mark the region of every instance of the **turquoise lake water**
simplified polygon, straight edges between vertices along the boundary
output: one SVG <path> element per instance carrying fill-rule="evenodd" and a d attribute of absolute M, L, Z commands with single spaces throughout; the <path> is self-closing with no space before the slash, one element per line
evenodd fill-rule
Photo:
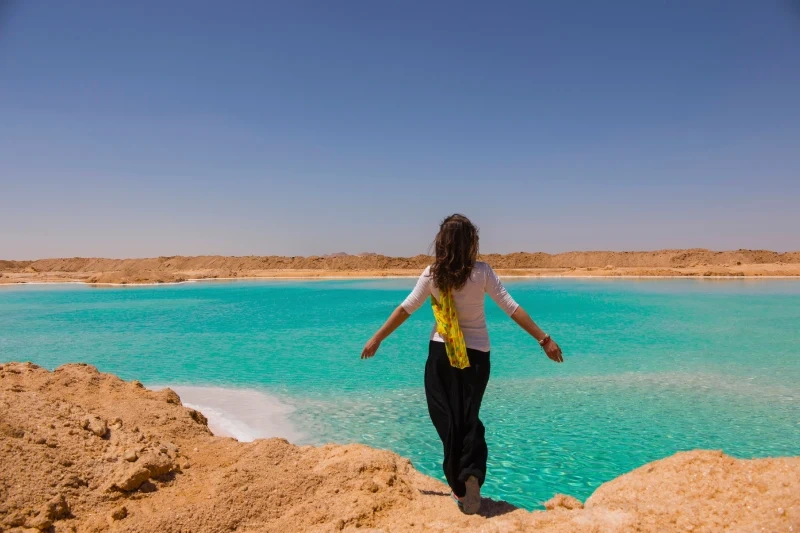
<path fill-rule="evenodd" d="M 563 347 L 566 363 L 551 363 L 532 340 L 488 300 L 487 313 L 492 344 L 492 375 L 482 409 L 490 455 L 485 494 L 532 510 L 558 491 L 586 499 L 598 485 L 641 465 L 681 450 L 700 448 L 720 449 L 739 458 L 800 454 L 800 280 L 568 280 L 506 280 L 507 289 Z M 302 443 L 361 442 L 399 452 L 425 473 L 441 478 L 441 445 L 426 413 L 423 374 L 432 315 L 426 306 L 383 344 L 377 356 L 368 362 L 358 359 L 363 344 L 413 286 L 414 279 L 393 280 L 208 282 L 154 287 L 98 288 L 76 285 L 0 287 L 0 361 L 29 360 L 51 369 L 68 362 L 87 362 L 109 372 L 150 385 L 194 385 L 211 395 L 223 389 L 255 389 L 294 408 L 288 416 Z M 227 403 L 228 415 L 236 417 L 236 408 Z"/>

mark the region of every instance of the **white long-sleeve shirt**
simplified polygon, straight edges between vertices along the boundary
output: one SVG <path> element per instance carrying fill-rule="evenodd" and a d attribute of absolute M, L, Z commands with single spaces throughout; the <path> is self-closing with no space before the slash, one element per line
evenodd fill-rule
<path fill-rule="evenodd" d="M 516 311 L 519 306 L 508 293 L 491 267 L 483 262 L 476 262 L 472 272 L 464 287 L 453 294 L 459 324 L 468 348 L 486 352 L 491 351 L 484 310 L 485 296 L 487 293 L 499 307 L 510 316 Z M 430 267 L 426 267 L 413 290 L 401 305 L 410 315 L 420 308 L 432 294 L 439 301 L 440 293 L 430 274 Z M 444 342 L 434 326 L 429 339 L 439 342 Z"/>

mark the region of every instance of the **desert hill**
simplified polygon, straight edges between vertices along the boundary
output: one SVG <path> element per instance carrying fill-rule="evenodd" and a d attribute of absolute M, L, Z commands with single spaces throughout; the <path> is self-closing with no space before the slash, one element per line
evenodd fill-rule
<path fill-rule="evenodd" d="M 273 256 L 198 256 L 194 257 L 178 256 L 136 259 L 76 258 L 43 259 L 28 261 L 0 261 L 0 284 L 38 281 L 80 281 L 92 283 L 153 283 L 183 281 L 189 279 L 267 277 L 334 277 L 415 276 L 432 261 L 430 256 L 394 257 L 365 253 L 352 256 L 341 252 L 327 256 L 295 257 Z M 712 251 L 704 249 L 684 249 L 637 252 L 611 252 L 605 251 L 571 252 L 558 254 L 536 253 L 488 254 L 480 256 L 502 275 L 537 276 L 800 276 L 800 252 L 781 253 L 763 250 Z"/>

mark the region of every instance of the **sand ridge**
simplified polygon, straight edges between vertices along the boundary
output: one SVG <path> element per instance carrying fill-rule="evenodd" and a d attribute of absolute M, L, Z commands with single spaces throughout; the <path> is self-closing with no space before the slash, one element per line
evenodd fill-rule
<path fill-rule="evenodd" d="M 166 283 L 198 279 L 365 277 L 417 276 L 431 261 L 431 256 L 421 255 L 406 258 L 367 254 L 357 255 L 335 254 L 330 256 L 295 257 L 267 256 L 228 257 L 224 256 L 178 256 L 136 259 L 76 258 L 42 259 L 31 261 L 0 261 L 0 283 L 59 282 L 74 281 L 99 284 Z M 640 252 L 613 252 L 595 251 L 554 254 L 538 253 L 487 254 L 480 256 L 503 276 L 619 277 L 623 276 L 646 277 L 789 277 L 800 276 L 800 252 L 781 253 L 763 250 L 712 251 L 704 249 L 683 249 Z"/>
<path fill-rule="evenodd" d="M 211 434 L 204 415 L 184 406 L 172 390 L 150 391 L 137 382 L 127 382 L 87 365 L 72 364 L 50 371 L 29 363 L 4 363 L 0 368 L 0 531 L 25 531 L 302 532 L 370 531 L 375 532 L 507 532 L 538 531 L 547 532 L 800 531 L 800 458 L 738 460 L 713 451 L 685 452 L 644 466 L 599 487 L 584 505 L 569 496 L 557 495 L 545 505 L 549 510 L 530 513 L 503 502 L 484 500 L 481 516 L 465 516 L 457 510 L 443 484 L 416 471 L 407 459 L 362 445 L 295 446 L 279 438 L 244 443 Z"/>

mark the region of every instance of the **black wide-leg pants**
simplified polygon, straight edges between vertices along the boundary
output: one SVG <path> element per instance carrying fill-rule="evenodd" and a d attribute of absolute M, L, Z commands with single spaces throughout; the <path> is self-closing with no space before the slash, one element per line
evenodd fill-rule
<path fill-rule="evenodd" d="M 445 343 L 430 341 L 428 358 L 425 369 L 425 389 L 429 414 L 443 444 L 444 450 L 443 469 L 448 483 L 456 496 L 462 496 L 466 493 L 465 482 L 470 476 L 475 476 L 482 485 L 485 478 L 488 451 L 485 439 L 485 429 L 479 418 L 480 407 L 490 374 L 489 352 L 467 349 L 470 366 L 464 369 L 458 369 L 451 366 L 446 353 Z"/>

